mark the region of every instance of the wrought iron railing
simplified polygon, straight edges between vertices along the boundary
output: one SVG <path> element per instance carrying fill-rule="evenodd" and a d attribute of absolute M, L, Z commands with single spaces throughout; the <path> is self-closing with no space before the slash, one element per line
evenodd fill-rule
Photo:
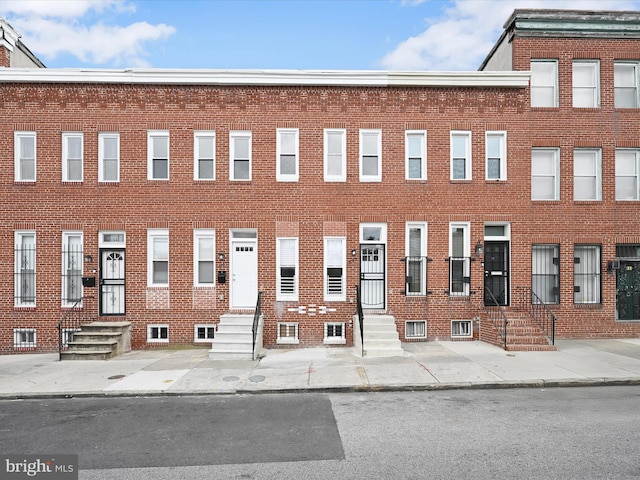
<path fill-rule="evenodd" d="M 516 287 L 518 293 L 520 298 L 519 302 L 523 310 L 527 311 L 536 324 L 543 330 L 552 346 L 555 344 L 555 328 L 557 317 L 549 308 L 545 302 L 529 287 Z"/>
<path fill-rule="evenodd" d="M 363 330 L 364 316 L 362 303 L 361 298 L 361 293 L 360 286 L 356 284 L 356 310 L 360 332 L 361 348 L 361 355 L 364 356 L 364 335 Z"/>
<path fill-rule="evenodd" d="M 62 353 L 68 346 L 69 342 L 72 342 L 76 332 L 80 331 L 82 325 L 86 322 L 83 298 L 79 298 L 75 303 L 65 314 L 57 325 L 58 333 L 59 361 L 62 359 Z"/>
<path fill-rule="evenodd" d="M 405 264 L 405 296 L 426 296 L 428 292 L 428 258 L 425 256 L 407 256 L 402 260 Z"/>
<path fill-rule="evenodd" d="M 259 326 L 260 318 L 262 314 L 261 310 L 261 306 L 262 296 L 263 292 L 259 292 L 256 304 L 254 315 L 252 330 L 252 338 L 253 336 L 252 345 L 252 359 L 255 360 L 256 356 L 256 342 Z"/>
<path fill-rule="evenodd" d="M 499 304 L 491 290 L 485 287 L 485 300 L 488 296 L 492 301 L 490 305 L 485 301 L 485 308 L 491 321 L 503 342 L 503 348 L 507 350 L 507 330 L 508 320 L 504 310 L 504 307 Z"/>

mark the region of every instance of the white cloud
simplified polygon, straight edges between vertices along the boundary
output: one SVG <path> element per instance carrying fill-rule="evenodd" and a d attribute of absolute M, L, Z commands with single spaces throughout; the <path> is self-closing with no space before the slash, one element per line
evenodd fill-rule
<path fill-rule="evenodd" d="M 425 31 L 402 42 L 392 51 L 379 61 L 384 68 L 398 70 L 429 70 L 433 71 L 466 70 L 476 70 L 501 34 L 504 22 L 508 19 L 514 9 L 559 8 L 558 0 L 453 0 L 445 11 L 444 17 L 436 19 L 425 19 L 429 25 Z M 640 0 L 610 0 L 603 4 L 602 0 L 574 0 L 569 2 L 563 2 L 562 7 L 579 10 L 632 10 L 640 8 Z"/>

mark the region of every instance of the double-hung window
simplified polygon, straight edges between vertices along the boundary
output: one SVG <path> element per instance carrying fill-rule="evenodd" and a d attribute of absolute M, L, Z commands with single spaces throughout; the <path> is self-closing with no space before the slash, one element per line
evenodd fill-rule
<path fill-rule="evenodd" d="M 574 303 L 578 304 L 591 303 L 601 303 L 601 246 L 597 245 L 575 245 L 574 250 Z"/>
<path fill-rule="evenodd" d="M 558 107 L 558 65 L 557 60 L 531 60 L 530 64 L 531 76 L 530 84 L 531 86 L 531 107 Z"/>
<path fill-rule="evenodd" d="M 426 223 L 406 223 L 406 276 L 406 296 L 422 296 L 426 295 L 427 287 L 427 263 L 426 250 L 427 244 L 426 239 L 427 227 Z"/>
<path fill-rule="evenodd" d="M 277 238 L 276 251 L 276 262 L 277 266 L 276 279 L 277 283 L 276 290 L 276 300 L 283 301 L 294 301 L 298 300 L 298 238 Z"/>
<path fill-rule="evenodd" d="M 451 167 L 451 180 L 471 180 L 471 132 L 467 131 L 450 131 Z"/>
<path fill-rule="evenodd" d="M 532 288 L 534 295 L 532 298 L 532 303 L 559 304 L 559 245 L 555 244 L 541 244 L 532 246 Z"/>
<path fill-rule="evenodd" d="M 194 131 L 194 180 L 215 180 L 215 132 L 211 131 Z"/>
<path fill-rule="evenodd" d="M 148 180 L 169 180 L 169 131 L 148 131 Z"/>
<path fill-rule="evenodd" d="M 324 301 L 346 301 L 346 237 L 324 237 Z"/>
<path fill-rule="evenodd" d="M 194 232 L 194 285 L 202 287 L 210 287 L 214 286 L 215 276 L 215 231 L 206 229 L 196 229 Z"/>
<path fill-rule="evenodd" d="M 148 262 L 147 266 L 148 274 L 148 286 L 168 286 L 169 282 L 169 234 L 168 230 L 162 229 L 152 229 L 148 231 Z"/>
<path fill-rule="evenodd" d="M 276 176 L 277 181 L 286 182 L 297 182 L 299 177 L 299 136 L 298 129 L 277 129 L 276 134 L 277 135 L 276 146 L 277 151 L 276 164 L 277 171 Z"/>
<path fill-rule="evenodd" d="M 555 148 L 532 148 L 531 171 L 531 196 L 532 200 L 559 200 L 560 191 L 559 162 L 559 149 Z"/>
<path fill-rule="evenodd" d="M 64 182 L 82 182 L 83 178 L 83 133 L 79 132 L 66 132 L 62 134 L 62 173 Z"/>
<path fill-rule="evenodd" d="M 615 200 L 640 200 L 640 150 L 634 149 L 616 149 L 615 168 Z"/>
<path fill-rule="evenodd" d="M 574 149 L 574 200 L 601 200 L 601 157 L 599 149 Z"/>
<path fill-rule="evenodd" d="M 449 294 L 452 296 L 470 296 L 470 223 L 451 223 L 449 233 Z"/>
<path fill-rule="evenodd" d="M 36 182 L 36 132 L 19 131 L 14 133 L 14 169 L 16 182 Z"/>
<path fill-rule="evenodd" d="M 616 62 L 614 65 L 614 82 L 615 104 L 615 108 L 638 108 L 639 104 L 638 77 L 638 62 Z"/>
<path fill-rule="evenodd" d="M 506 146 L 506 132 L 500 131 L 488 131 L 486 134 L 486 180 L 506 180 L 507 171 Z"/>
<path fill-rule="evenodd" d="M 82 232 L 63 232 L 62 238 L 63 242 L 62 261 L 62 306 L 73 306 L 82 299 L 83 291 L 82 279 L 83 267 L 83 236 Z"/>
<path fill-rule="evenodd" d="M 599 61 L 574 61 L 572 74 L 573 82 L 573 108 L 596 108 L 600 106 L 599 71 Z"/>
<path fill-rule="evenodd" d="M 324 129 L 324 182 L 346 182 L 346 129 Z"/>
<path fill-rule="evenodd" d="M 382 147 L 381 138 L 382 135 L 380 130 L 360 130 L 360 182 L 380 182 L 382 179 L 382 166 L 381 151 Z"/>
<path fill-rule="evenodd" d="M 405 171 L 407 180 L 427 180 L 427 160 L 426 151 L 427 131 L 421 131 L 409 130 L 405 132 Z"/>
<path fill-rule="evenodd" d="M 251 180 L 251 172 L 252 136 L 251 131 L 230 131 L 230 180 Z"/>
<path fill-rule="evenodd" d="M 115 132 L 111 133 L 100 133 L 99 136 L 98 156 L 99 168 L 99 182 L 119 182 L 119 152 L 120 142 L 119 133 Z"/>
<path fill-rule="evenodd" d="M 36 300 L 36 236 L 34 231 L 19 231 L 15 233 L 15 253 L 14 276 L 14 305 L 18 307 L 31 306 L 35 306 Z"/>

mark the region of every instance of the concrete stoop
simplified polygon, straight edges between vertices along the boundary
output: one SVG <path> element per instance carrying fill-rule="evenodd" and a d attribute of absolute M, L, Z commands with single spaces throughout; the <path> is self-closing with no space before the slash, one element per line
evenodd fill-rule
<path fill-rule="evenodd" d="M 246 359 L 253 360 L 253 325 L 254 313 L 246 314 L 222 314 L 212 343 L 212 347 L 209 353 L 209 359 L 216 360 Z M 256 354 L 262 351 L 262 331 L 263 317 L 261 316 L 259 321 L 258 332 L 256 339 Z"/>
<path fill-rule="evenodd" d="M 395 319 L 392 315 L 378 314 L 365 314 L 363 322 L 364 324 L 364 347 L 362 350 L 365 357 L 381 357 L 404 356 L 405 352 L 402 348 L 396 326 Z M 357 339 L 354 343 L 359 344 L 360 336 L 358 320 L 356 315 L 354 321 Z"/>
<path fill-rule="evenodd" d="M 131 351 L 131 322 L 93 322 L 85 325 L 82 325 L 80 331 L 74 333 L 73 338 L 61 352 L 61 360 L 105 360 L 127 352 Z"/>

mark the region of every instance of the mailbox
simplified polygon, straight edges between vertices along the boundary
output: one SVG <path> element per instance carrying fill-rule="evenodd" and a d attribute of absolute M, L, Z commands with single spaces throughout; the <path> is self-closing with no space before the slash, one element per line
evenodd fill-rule
<path fill-rule="evenodd" d="M 217 278 L 218 283 L 222 284 L 226 283 L 226 271 L 218 271 Z"/>
<path fill-rule="evenodd" d="M 82 277 L 82 283 L 83 287 L 95 287 L 95 283 L 96 279 L 95 277 Z"/>

